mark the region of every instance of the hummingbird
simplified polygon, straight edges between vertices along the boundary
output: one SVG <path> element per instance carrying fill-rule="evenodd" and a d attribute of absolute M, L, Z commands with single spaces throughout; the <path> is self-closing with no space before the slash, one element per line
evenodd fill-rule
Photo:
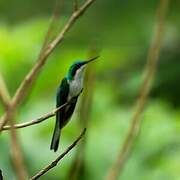
<path fill-rule="evenodd" d="M 59 111 L 56 112 L 56 121 L 55 125 L 52 139 L 50 149 L 55 151 L 56 152 L 58 148 L 60 138 L 61 130 L 69 121 L 70 120 L 76 106 L 77 101 L 79 96 L 83 90 L 84 71 L 87 64 L 97 59 L 100 56 L 98 56 L 91 59 L 83 61 L 77 61 L 75 62 L 71 65 L 67 74 L 62 80 L 60 85 L 57 91 L 56 98 L 56 107 L 59 107 L 64 104 L 70 101 L 71 102 Z"/>

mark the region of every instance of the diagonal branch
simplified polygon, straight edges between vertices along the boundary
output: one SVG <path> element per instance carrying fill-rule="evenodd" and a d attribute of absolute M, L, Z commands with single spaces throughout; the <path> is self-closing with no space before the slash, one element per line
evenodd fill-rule
<path fill-rule="evenodd" d="M 138 135 L 141 124 L 141 115 L 143 112 L 145 105 L 147 99 L 149 94 L 152 82 L 153 81 L 160 52 L 163 37 L 163 33 L 165 24 L 165 19 L 168 7 L 168 0 L 160 0 L 159 8 L 158 9 L 157 14 L 158 12 L 158 17 L 156 27 L 154 34 L 153 40 L 148 53 L 147 62 L 145 70 L 145 77 L 141 87 L 140 94 L 139 98 L 137 100 L 136 109 L 134 114 L 132 118 L 132 122 L 130 126 L 129 130 L 122 147 L 120 150 L 117 158 L 113 164 L 111 169 L 110 170 L 106 179 L 109 180 L 114 180 L 118 179 L 119 174 L 121 173 L 124 166 L 132 149 L 132 147 L 134 143 L 134 141 L 137 136 Z"/>
<path fill-rule="evenodd" d="M 51 169 L 55 167 L 64 157 L 65 156 L 74 148 L 84 135 L 86 131 L 86 127 L 81 133 L 77 139 L 67 148 L 64 152 L 53 161 L 48 165 L 46 166 L 34 176 L 31 178 L 29 179 L 31 180 L 35 180 L 39 178 L 49 171 Z"/>

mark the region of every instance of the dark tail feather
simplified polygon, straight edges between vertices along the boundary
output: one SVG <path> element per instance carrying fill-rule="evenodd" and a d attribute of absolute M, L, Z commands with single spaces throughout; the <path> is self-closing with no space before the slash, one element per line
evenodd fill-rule
<path fill-rule="evenodd" d="M 58 148 L 60 137 L 60 130 L 61 132 L 59 124 L 59 120 L 57 118 L 56 123 L 56 125 L 55 126 L 53 135 L 50 148 L 52 151 L 53 149 L 55 153 L 56 152 Z"/>

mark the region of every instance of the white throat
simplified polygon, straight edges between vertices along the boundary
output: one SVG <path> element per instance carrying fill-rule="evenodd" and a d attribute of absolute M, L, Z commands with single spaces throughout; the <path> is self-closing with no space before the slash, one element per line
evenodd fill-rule
<path fill-rule="evenodd" d="M 82 66 L 81 65 L 81 69 L 80 67 L 76 72 L 75 77 L 74 75 L 74 80 L 83 80 L 84 73 L 85 67 L 86 65 Z"/>
<path fill-rule="evenodd" d="M 69 94 L 68 99 L 72 99 L 71 98 L 79 95 L 83 88 L 83 84 L 84 76 L 85 65 L 83 66 L 77 70 L 73 80 L 70 80 L 69 83 Z"/>

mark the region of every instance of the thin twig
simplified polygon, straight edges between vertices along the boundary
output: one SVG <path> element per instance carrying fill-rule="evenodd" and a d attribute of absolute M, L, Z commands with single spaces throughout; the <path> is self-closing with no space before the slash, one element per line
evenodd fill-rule
<path fill-rule="evenodd" d="M 46 62 L 49 56 L 53 51 L 57 45 L 61 43 L 65 35 L 70 29 L 77 20 L 87 9 L 95 0 L 87 0 L 77 11 L 73 13 L 67 22 L 62 30 L 56 37 L 47 47 L 44 51 L 42 55 L 40 57 L 37 62 L 30 71 L 24 79 L 21 84 L 17 90 L 15 95 L 13 98 L 11 105 L 14 113 L 15 109 L 16 109 L 17 105 L 21 103 L 26 95 L 26 94 L 28 90 L 31 86 L 33 81 L 37 78 L 40 72 L 40 71 Z M 2 130 L 3 126 L 7 123 L 8 119 L 7 113 L 1 118 L 0 125 L 0 131 Z"/>
<path fill-rule="evenodd" d="M 134 141 L 137 136 L 138 135 L 141 124 L 141 115 L 144 109 L 145 103 L 148 97 L 150 90 L 151 85 L 155 74 L 157 63 L 157 62 L 159 58 L 160 51 L 163 37 L 163 33 L 165 24 L 165 19 L 168 7 L 168 0 L 160 0 L 159 8 L 158 9 L 157 14 L 158 12 L 158 17 L 155 32 L 151 46 L 148 53 L 147 62 L 145 70 L 145 77 L 141 87 L 140 94 L 140 95 L 137 101 L 136 108 L 135 112 L 132 118 L 132 122 L 129 130 L 122 147 L 119 152 L 118 156 L 111 169 L 110 170 L 106 179 L 109 180 L 116 180 L 122 171 L 123 168 L 125 164 L 132 149 L 132 147 L 134 143 Z"/>
<path fill-rule="evenodd" d="M 55 167 L 60 161 L 60 160 L 64 158 L 64 156 L 66 156 L 69 152 L 69 151 L 73 149 L 84 135 L 86 131 L 86 127 L 81 133 L 77 139 L 67 148 L 64 152 L 53 161 L 48 165 L 45 167 L 34 176 L 31 178 L 29 179 L 34 180 L 35 180 L 39 178 L 49 171 L 51 169 Z"/>
<path fill-rule="evenodd" d="M 35 119 L 28 122 L 18 124 L 14 124 L 13 128 L 14 127 L 16 129 L 23 128 L 34 125 L 38 124 L 46 120 L 47 119 L 51 118 L 51 117 L 55 116 L 56 112 L 61 110 L 66 106 L 72 102 L 68 102 L 55 109 L 51 112 L 48 113 L 40 117 Z M 5 126 L 4 126 L 2 130 L 10 130 L 11 126 L 7 125 Z"/>

